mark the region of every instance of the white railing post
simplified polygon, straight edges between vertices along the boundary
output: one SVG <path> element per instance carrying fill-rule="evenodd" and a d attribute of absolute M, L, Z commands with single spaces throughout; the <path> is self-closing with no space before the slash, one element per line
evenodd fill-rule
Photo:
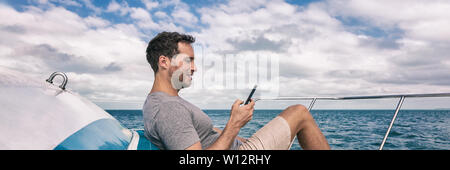
<path fill-rule="evenodd" d="M 403 95 L 400 99 L 395 112 L 390 124 L 387 131 L 381 144 L 379 148 L 379 150 L 382 150 L 389 134 L 394 123 L 396 119 L 398 113 L 400 109 L 405 98 Z"/>

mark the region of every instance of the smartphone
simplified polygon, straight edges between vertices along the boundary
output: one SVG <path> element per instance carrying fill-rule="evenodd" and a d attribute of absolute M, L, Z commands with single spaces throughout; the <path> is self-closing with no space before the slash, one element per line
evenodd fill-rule
<path fill-rule="evenodd" d="M 257 85 L 255 85 L 252 90 L 246 101 L 244 105 L 247 105 L 250 101 L 257 87 Z"/>

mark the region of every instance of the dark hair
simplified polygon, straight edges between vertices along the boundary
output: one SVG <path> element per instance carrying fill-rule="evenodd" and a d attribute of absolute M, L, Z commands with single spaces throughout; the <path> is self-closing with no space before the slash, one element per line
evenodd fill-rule
<path fill-rule="evenodd" d="M 162 32 L 157 35 L 150 41 L 146 50 L 146 57 L 148 62 L 151 66 L 155 74 L 158 70 L 158 66 L 159 58 L 162 55 L 167 57 L 170 59 L 175 55 L 179 53 L 178 48 L 178 42 L 190 43 L 194 43 L 195 42 L 195 38 L 190 35 L 181 34 L 177 32 Z"/>

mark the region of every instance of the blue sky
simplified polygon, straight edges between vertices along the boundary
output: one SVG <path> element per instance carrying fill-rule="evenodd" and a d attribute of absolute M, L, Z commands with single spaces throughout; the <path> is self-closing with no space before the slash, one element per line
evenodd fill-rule
<path fill-rule="evenodd" d="M 114 24 L 124 23 L 129 24 L 133 24 L 133 19 L 128 15 L 122 15 L 118 13 L 110 12 L 98 12 L 101 10 L 107 10 L 112 1 L 104 0 L 68 0 L 64 1 L 50 0 L 22 0 L 18 1 L 14 0 L 7 0 L 3 2 L 20 11 L 24 11 L 30 6 L 40 7 L 44 9 L 48 9 L 50 5 L 55 6 L 62 7 L 73 12 L 82 17 L 96 16 L 106 20 Z M 367 20 L 353 16 L 340 16 L 338 15 L 334 17 L 343 23 L 342 24 L 348 27 L 348 31 L 358 34 L 366 35 L 379 38 L 384 38 L 392 41 L 398 38 L 402 31 L 398 29 L 385 29 L 372 25 Z M 174 11 L 174 6 L 169 4 L 180 3 L 176 1 L 171 2 L 169 1 L 145 1 L 133 0 L 129 1 L 121 0 L 113 0 L 122 5 L 126 4 L 127 7 L 146 9 L 146 2 L 157 3 L 160 8 L 148 9 L 149 13 L 160 11 L 169 14 Z M 188 5 L 188 11 L 200 19 L 200 15 L 196 9 L 217 6 L 221 4 L 224 4 L 228 1 L 218 0 L 204 0 L 200 1 L 192 0 L 179 1 Z M 322 1 L 316 0 L 289 0 L 285 2 L 299 7 L 300 10 L 306 8 L 308 4 Z M 199 31 L 204 27 L 208 27 L 208 25 L 198 21 L 194 27 L 180 25 L 188 32 Z M 150 38 L 158 32 L 153 32 L 146 30 L 140 30 L 148 34 L 144 38 Z M 153 17 L 155 23 L 163 19 L 161 18 Z"/>
<path fill-rule="evenodd" d="M 106 0 L 69 0 L 65 1 L 39 0 L 1 0 L 18 11 L 23 11 L 30 6 L 35 6 L 44 8 L 48 8 L 49 4 L 56 6 L 62 7 L 75 13 L 81 17 L 96 16 L 104 19 L 113 23 L 126 23 L 128 24 L 133 23 L 132 19 L 127 15 L 120 15 L 119 13 L 107 12 L 98 12 L 98 10 L 106 10 L 112 1 Z M 336 16 L 336 19 L 340 20 L 345 25 L 349 26 L 349 28 L 361 26 L 364 26 L 364 29 L 350 30 L 359 34 L 363 34 L 375 37 L 385 37 L 389 36 L 390 30 L 384 30 L 381 28 L 371 25 L 361 18 Z M 188 4 L 189 8 L 188 10 L 199 19 L 200 15 L 195 9 L 215 6 L 226 3 L 228 1 L 220 0 L 183 0 L 182 3 Z M 147 1 L 160 4 L 158 9 L 152 9 L 147 11 L 151 12 L 160 11 L 167 13 L 172 13 L 175 7 L 168 4 L 173 3 L 169 1 Z M 145 1 L 133 0 L 113 0 L 121 5 L 125 4 L 129 7 L 141 8 L 146 9 Z M 321 1 L 319 0 L 288 0 L 287 3 L 297 6 L 300 8 L 306 8 L 308 4 Z M 200 27 L 184 27 L 186 31 L 199 31 Z M 208 27 L 200 22 L 198 24 L 203 27 Z M 157 23 L 161 18 L 155 18 Z M 95 6 L 95 8 L 91 8 L 91 4 Z M 166 5 L 162 6 L 165 2 Z"/>
<path fill-rule="evenodd" d="M 450 21 L 450 2 L 437 0 L 379 1 L 324 0 L 303 1 L 287 0 L 259 0 L 255 1 L 221 0 L 190 1 L 176 0 L 161 1 L 147 0 L 124 1 L 120 0 L 1 0 L 0 5 L 0 47 L 0 66 L 26 72 L 41 79 L 56 71 L 65 71 L 71 80 L 68 87 L 105 109 L 140 109 L 152 84 L 153 73 L 145 59 L 145 49 L 149 40 L 161 31 L 175 31 L 187 33 L 196 37 L 195 50 L 202 62 L 197 65 L 201 68 L 193 82 L 206 82 L 212 77 L 225 77 L 231 74 L 228 70 L 218 71 L 209 66 L 223 64 L 222 58 L 229 56 L 243 56 L 243 60 L 253 56 L 270 56 L 279 59 L 278 96 L 322 96 L 367 95 L 410 93 L 437 93 L 450 91 Z M 224 89 L 219 84 L 223 82 L 212 81 L 214 85 L 189 88 L 181 91 L 180 95 L 203 109 L 227 109 L 236 98 L 246 98 L 249 89 Z M 384 101 L 317 104 L 319 108 L 392 108 L 395 101 Z M 405 107 L 416 108 L 447 108 L 450 100 L 434 99 L 425 104 L 415 100 L 405 103 Z M 294 102 L 262 102 L 257 108 L 285 108 Z M 268 92 L 260 89 L 258 96 Z"/>
<path fill-rule="evenodd" d="M 96 16 L 116 24 L 123 23 L 132 24 L 133 20 L 127 15 L 120 15 L 119 13 L 109 12 L 99 12 L 99 10 L 106 10 L 112 1 L 108 0 L 68 0 L 64 1 L 50 0 L 18 0 L 20 1 L 12 0 L 2 0 L 7 4 L 19 11 L 23 11 L 30 6 L 41 7 L 45 9 L 49 7 L 49 4 L 67 9 L 77 14 L 81 17 Z M 160 6 L 156 9 L 147 10 L 150 12 L 160 11 L 168 14 L 172 13 L 176 5 L 172 5 L 179 3 L 188 4 L 189 9 L 186 9 L 198 18 L 201 16 L 195 9 L 216 6 L 227 2 L 223 0 L 200 0 L 202 1 L 195 0 L 173 1 L 161 1 L 119 0 L 113 0 L 122 5 L 133 8 L 139 8 L 146 9 L 146 2 L 156 3 Z M 312 2 L 317 2 L 317 0 L 291 0 L 285 2 L 302 7 L 306 6 Z M 202 28 L 197 27 L 183 27 L 187 31 L 198 31 Z M 203 28 L 208 26 L 200 22 L 196 23 Z M 155 22 L 159 22 L 161 18 L 154 18 Z M 150 33 L 156 34 L 157 33 L 151 32 Z M 145 32 L 147 30 L 141 30 Z M 150 36 L 145 38 L 152 37 Z"/>

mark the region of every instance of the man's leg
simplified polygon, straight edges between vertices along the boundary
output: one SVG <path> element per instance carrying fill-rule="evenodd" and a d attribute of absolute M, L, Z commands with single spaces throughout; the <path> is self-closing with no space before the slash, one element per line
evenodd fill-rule
<path fill-rule="evenodd" d="M 320 130 L 315 121 L 310 113 L 307 108 L 302 105 L 292 105 L 286 109 L 279 115 L 287 121 L 289 125 L 291 132 L 291 139 L 292 141 L 296 135 L 302 148 L 306 150 L 314 150 L 331 149 L 325 137 Z"/>

